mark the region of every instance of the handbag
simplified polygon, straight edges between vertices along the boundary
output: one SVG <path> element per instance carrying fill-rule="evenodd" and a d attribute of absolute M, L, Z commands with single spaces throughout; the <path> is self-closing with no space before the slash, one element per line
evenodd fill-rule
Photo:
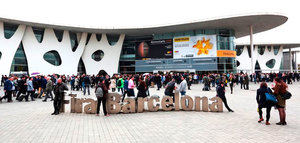
<path fill-rule="evenodd" d="M 282 98 L 286 100 L 291 98 L 292 94 L 288 91 L 285 92 L 285 93 L 281 95 Z"/>
<path fill-rule="evenodd" d="M 269 93 L 265 93 L 266 97 L 266 101 L 269 101 L 273 103 L 277 103 L 278 102 L 275 96 Z"/>

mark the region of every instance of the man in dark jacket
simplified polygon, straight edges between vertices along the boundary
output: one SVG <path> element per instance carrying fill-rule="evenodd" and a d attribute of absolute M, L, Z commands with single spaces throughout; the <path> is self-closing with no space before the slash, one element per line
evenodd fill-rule
<path fill-rule="evenodd" d="M 258 105 L 259 119 L 258 121 L 259 123 L 263 121 L 264 120 L 262 116 L 263 112 L 262 113 L 262 108 L 266 108 L 266 125 L 270 125 L 269 121 L 270 117 L 271 107 L 272 109 L 272 104 L 266 101 L 266 93 L 270 93 L 272 92 L 271 89 L 270 90 L 265 82 L 262 82 L 259 89 L 257 91 L 256 100 Z"/>
<path fill-rule="evenodd" d="M 161 76 L 158 74 L 157 74 L 154 79 L 156 84 L 157 84 L 157 90 L 160 90 L 161 86 Z"/>
<path fill-rule="evenodd" d="M 89 96 L 90 94 L 90 87 L 91 81 L 89 76 L 82 75 L 84 76 L 83 79 L 84 87 L 83 88 L 84 92 L 83 90 L 84 96 L 86 93 L 86 88 Z"/>
<path fill-rule="evenodd" d="M 22 95 L 20 94 L 26 95 L 27 87 L 25 77 L 22 77 L 19 81 L 18 79 L 18 83 L 19 91 L 18 91 L 16 99 L 20 101 L 22 101 L 23 98 L 19 96 Z"/>
<path fill-rule="evenodd" d="M 60 77 L 57 81 L 57 85 L 54 88 L 54 92 L 55 96 L 53 104 L 54 106 L 54 113 L 50 114 L 53 115 L 58 115 L 63 102 L 64 90 L 68 90 L 68 88 L 63 82 L 62 84 L 62 80 Z"/>
<path fill-rule="evenodd" d="M 1 99 L 0 97 L 0 101 L 2 101 L 2 99 L 7 98 L 8 100 L 8 102 L 12 102 L 12 97 L 13 85 L 14 87 L 13 82 L 13 77 L 9 78 L 11 79 L 5 81 L 4 84 L 4 89 L 5 97 L 4 95 Z"/>
<path fill-rule="evenodd" d="M 225 106 L 229 112 L 234 112 L 234 111 L 230 109 L 227 103 L 227 100 L 225 96 L 225 89 L 224 84 L 222 81 L 220 85 L 218 85 L 217 90 L 217 96 L 222 99 L 223 102 Z"/>

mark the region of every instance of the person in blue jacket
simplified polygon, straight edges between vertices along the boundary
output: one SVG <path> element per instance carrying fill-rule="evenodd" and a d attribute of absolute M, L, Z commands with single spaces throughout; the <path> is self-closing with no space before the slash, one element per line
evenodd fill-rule
<path fill-rule="evenodd" d="M 0 100 L 1 102 L 2 100 L 3 99 L 7 98 L 8 103 L 9 102 L 12 102 L 12 93 L 14 84 L 13 83 L 13 77 L 11 77 L 11 78 L 5 81 L 4 84 L 4 90 L 5 96 L 1 97 Z"/>

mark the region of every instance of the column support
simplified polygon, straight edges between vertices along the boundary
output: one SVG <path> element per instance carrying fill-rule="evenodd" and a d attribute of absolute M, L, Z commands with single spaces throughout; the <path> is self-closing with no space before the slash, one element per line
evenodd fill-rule
<path fill-rule="evenodd" d="M 254 49 L 253 40 L 253 27 L 254 26 L 250 25 L 250 44 L 251 54 L 250 52 L 251 58 L 251 73 L 250 74 L 254 73 L 255 72 L 255 68 L 254 61 L 253 62 L 254 58 L 253 49 Z"/>
<path fill-rule="evenodd" d="M 294 71 L 293 70 L 292 63 L 292 55 L 291 48 L 289 48 L 289 60 L 290 72 Z"/>

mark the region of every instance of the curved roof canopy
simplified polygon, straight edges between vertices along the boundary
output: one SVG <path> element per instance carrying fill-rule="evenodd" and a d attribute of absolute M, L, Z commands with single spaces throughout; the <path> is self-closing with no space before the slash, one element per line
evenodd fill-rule
<path fill-rule="evenodd" d="M 296 48 L 300 47 L 300 43 L 261 43 L 257 44 L 254 44 L 254 46 L 283 46 L 283 49 Z M 246 44 L 240 43 L 236 43 L 237 46 L 250 46 L 249 42 L 248 44 Z"/>
<path fill-rule="evenodd" d="M 286 16 L 275 14 L 258 14 L 254 15 L 250 15 L 236 16 L 221 18 L 210 19 L 199 21 L 195 21 L 187 23 L 183 23 L 170 25 L 166 25 L 149 27 L 127 28 L 118 28 L 108 29 L 91 27 L 93 28 L 83 27 L 67 26 L 51 24 L 38 23 L 26 21 L 17 20 L 5 18 L 0 18 L 0 21 L 13 23 L 18 24 L 23 24 L 31 26 L 52 28 L 66 30 L 82 32 L 95 33 L 123 34 L 134 36 L 138 36 L 156 34 L 160 34 L 174 32 L 178 32 L 194 30 L 199 29 L 231 29 L 235 31 L 235 36 L 237 38 L 249 35 L 249 26 L 252 25 L 254 34 L 274 28 L 286 22 L 288 18 Z"/>

